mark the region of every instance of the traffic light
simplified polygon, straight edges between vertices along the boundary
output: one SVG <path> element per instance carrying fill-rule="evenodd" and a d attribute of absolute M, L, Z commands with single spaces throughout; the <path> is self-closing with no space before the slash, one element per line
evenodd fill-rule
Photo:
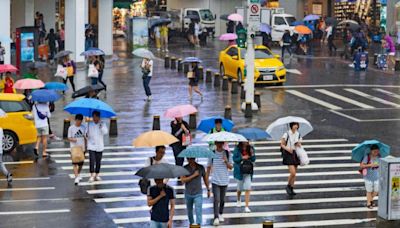
<path fill-rule="evenodd" d="M 237 39 L 237 43 L 238 47 L 243 48 L 247 47 L 246 46 L 247 34 L 247 30 L 245 29 L 241 29 L 236 32 L 238 37 Z"/>

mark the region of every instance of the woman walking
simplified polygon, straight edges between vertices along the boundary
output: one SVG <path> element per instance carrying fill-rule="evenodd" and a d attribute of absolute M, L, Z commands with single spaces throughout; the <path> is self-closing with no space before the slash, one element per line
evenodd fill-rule
<path fill-rule="evenodd" d="M 153 73 L 153 60 L 146 58 L 144 58 L 141 64 L 141 67 L 143 75 L 142 76 L 145 93 L 147 97 L 145 100 L 146 101 L 151 101 L 152 99 L 152 95 L 151 90 L 149 86 Z"/>
<path fill-rule="evenodd" d="M 199 76 L 198 63 L 196 62 L 192 62 L 192 70 L 188 72 L 188 76 L 187 76 L 189 80 L 189 97 L 191 101 L 192 97 L 193 90 L 201 96 L 201 99 L 203 99 L 203 95 L 200 91 L 198 85 L 199 80 Z"/>
<path fill-rule="evenodd" d="M 63 61 L 63 67 L 66 69 L 67 73 L 67 78 L 65 79 L 63 79 L 64 84 L 67 84 L 67 81 L 68 79 L 72 87 L 74 93 L 75 91 L 74 76 L 76 72 L 76 65 L 74 61 L 69 59 L 69 56 L 65 56 L 64 60 Z"/>
<path fill-rule="evenodd" d="M 99 55 L 101 56 L 97 56 L 97 60 L 99 61 L 98 78 L 98 82 L 103 85 L 103 87 L 105 88 L 105 92 L 107 90 L 107 86 L 104 82 L 103 80 L 103 76 L 105 65 L 105 60 L 103 55 Z"/>
<path fill-rule="evenodd" d="M 249 207 L 250 196 L 251 188 L 251 183 L 253 176 L 253 164 L 256 159 L 254 147 L 253 147 L 247 142 L 240 142 L 233 152 L 234 170 L 233 174 L 238 183 L 237 186 L 237 207 L 241 207 L 241 193 L 245 190 L 245 212 L 250 213 L 251 211 Z"/>
<path fill-rule="evenodd" d="M 294 185 L 296 178 L 297 168 L 300 163 L 295 151 L 296 147 L 301 146 L 302 139 L 298 131 L 300 124 L 295 122 L 289 123 L 290 130 L 283 135 L 281 139 L 281 148 L 283 160 L 283 164 L 288 166 L 289 173 L 288 182 L 286 189 L 287 194 L 291 196 L 296 195 L 294 191 Z"/>

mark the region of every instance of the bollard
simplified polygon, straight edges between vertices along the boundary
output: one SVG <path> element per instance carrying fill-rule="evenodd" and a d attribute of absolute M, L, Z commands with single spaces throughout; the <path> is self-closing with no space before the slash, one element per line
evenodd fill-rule
<path fill-rule="evenodd" d="M 220 78 L 220 74 L 219 73 L 215 73 L 214 76 L 214 87 L 219 87 L 221 85 Z"/>
<path fill-rule="evenodd" d="M 400 71 L 400 59 L 396 59 L 395 62 L 395 68 L 394 66 L 395 71 Z"/>
<path fill-rule="evenodd" d="M 267 220 L 263 222 L 263 228 L 273 228 L 273 221 Z"/>
<path fill-rule="evenodd" d="M 229 106 L 225 106 L 224 118 L 227 119 L 232 120 L 232 114 L 231 107 Z"/>
<path fill-rule="evenodd" d="M 153 125 L 152 130 L 160 130 L 160 116 L 153 116 Z"/>
<path fill-rule="evenodd" d="M 231 85 L 231 94 L 237 94 L 238 92 L 238 81 L 235 79 L 233 79 Z"/>
<path fill-rule="evenodd" d="M 164 61 L 164 66 L 165 68 L 169 68 L 170 66 L 170 59 L 168 55 L 166 55 L 164 59 L 165 63 Z"/>
<path fill-rule="evenodd" d="M 251 102 L 246 102 L 245 111 L 245 118 L 252 118 L 252 106 Z"/>
<path fill-rule="evenodd" d="M 183 71 L 185 75 L 186 76 L 189 71 L 189 64 L 185 63 L 183 63 Z"/>
<path fill-rule="evenodd" d="M 204 78 L 204 70 L 203 66 L 199 66 L 198 71 L 199 76 L 199 80 L 203 80 Z"/>
<path fill-rule="evenodd" d="M 222 90 L 225 91 L 229 90 L 228 89 L 228 77 L 224 76 L 223 77 L 222 86 Z"/>
<path fill-rule="evenodd" d="M 117 136 L 118 134 L 117 119 L 116 117 L 112 117 L 110 120 L 110 125 L 109 136 Z"/>
<path fill-rule="evenodd" d="M 259 92 L 255 92 L 254 95 L 254 101 L 257 105 L 260 110 L 261 107 L 261 98 L 260 97 L 261 93 Z"/>
<path fill-rule="evenodd" d="M 211 83 L 212 81 L 212 73 L 210 69 L 207 69 L 206 72 L 206 83 Z"/>
<path fill-rule="evenodd" d="M 196 120 L 196 113 L 193 113 L 189 115 L 189 128 L 192 129 L 196 129 L 197 125 Z"/>
<path fill-rule="evenodd" d="M 378 54 L 376 53 L 375 52 L 374 57 L 373 64 L 376 65 L 377 65 L 377 60 Z"/>
<path fill-rule="evenodd" d="M 170 62 L 170 68 L 174 70 L 176 69 L 176 58 L 175 57 L 171 57 Z"/>
<path fill-rule="evenodd" d="M 245 91 L 243 83 L 241 86 L 241 93 L 240 98 L 244 100 L 245 98 Z"/>
<path fill-rule="evenodd" d="M 68 130 L 70 126 L 70 120 L 68 119 L 64 119 L 63 132 L 63 137 L 66 138 L 68 137 Z"/>
<path fill-rule="evenodd" d="M 182 67 L 183 69 L 182 64 L 182 60 L 183 59 L 179 58 L 177 64 L 178 65 L 177 68 L 178 72 L 182 72 Z"/>

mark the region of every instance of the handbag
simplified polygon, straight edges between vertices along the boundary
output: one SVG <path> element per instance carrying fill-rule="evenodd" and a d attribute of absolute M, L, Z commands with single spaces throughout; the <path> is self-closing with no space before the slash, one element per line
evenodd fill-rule
<path fill-rule="evenodd" d="M 88 70 L 88 77 L 93 78 L 98 78 L 99 74 L 99 73 L 94 64 L 90 64 Z"/>
<path fill-rule="evenodd" d="M 57 69 L 55 75 L 55 77 L 60 77 L 64 79 L 68 78 L 67 77 L 67 70 L 60 64 L 58 64 Z"/>
<path fill-rule="evenodd" d="M 182 134 L 182 146 L 186 146 L 190 145 L 192 141 L 192 137 L 190 133 L 188 134 Z"/>
<path fill-rule="evenodd" d="M 79 163 L 84 162 L 85 157 L 84 154 L 83 148 L 80 146 L 75 146 L 71 148 L 71 157 L 72 163 Z"/>
<path fill-rule="evenodd" d="M 296 153 L 300 161 L 300 166 L 304 166 L 309 164 L 310 162 L 310 161 L 306 152 L 303 147 L 297 147 L 296 149 Z"/>
<path fill-rule="evenodd" d="M 189 71 L 188 73 L 187 71 L 187 77 L 188 79 L 192 79 L 195 78 L 194 73 L 193 71 Z"/>
<path fill-rule="evenodd" d="M 74 75 L 74 70 L 73 66 L 68 66 L 66 67 L 67 73 L 67 77 L 70 77 Z"/>

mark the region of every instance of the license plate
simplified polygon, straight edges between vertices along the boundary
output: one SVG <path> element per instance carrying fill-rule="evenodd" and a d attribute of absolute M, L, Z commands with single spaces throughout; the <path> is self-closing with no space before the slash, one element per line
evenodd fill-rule
<path fill-rule="evenodd" d="M 265 75 L 264 77 L 263 75 L 263 80 L 266 81 L 273 80 L 273 76 L 271 75 Z"/>

